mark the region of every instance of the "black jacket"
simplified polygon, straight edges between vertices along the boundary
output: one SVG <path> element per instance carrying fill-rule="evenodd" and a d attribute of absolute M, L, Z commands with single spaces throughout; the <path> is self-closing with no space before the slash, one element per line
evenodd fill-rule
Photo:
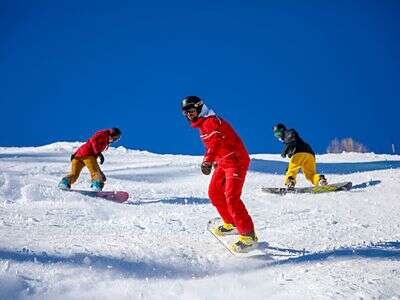
<path fill-rule="evenodd" d="M 289 129 L 285 131 L 284 140 L 285 145 L 282 151 L 281 156 L 284 157 L 288 156 L 290 159 L 294 154 L 299 153 L 309 153 L 315 156 L 315 154 L 309 144 L 305 143 L 294 129 Z"/>

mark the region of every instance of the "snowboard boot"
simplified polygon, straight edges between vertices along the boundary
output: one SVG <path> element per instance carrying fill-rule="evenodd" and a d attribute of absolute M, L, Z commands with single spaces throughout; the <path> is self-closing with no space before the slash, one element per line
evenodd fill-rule
<path fill-rule="evenodd" d="M 58 187 L 63 190 L 69 190 L 71 187 L 71 185 L 68 179 L 68 178 L 65 177 L 59 182 Z"/>
<path fill-rule="evenodd" d="M 98 191 L 96 192 L 102 191 L 103 187 L 104 187 L 104 183 L 98 180 L 93 180 L 91 186 L 91 187 L 93 191 Z"/>
<path fill-rule="evenodd" d="M 324 175 L 319 175 L 319 186 L 324 186 L 328 185 L 327 179 L 326 179 Z"/>
<path fill-rule="evenodd" d="M 256 248 L 257 248 L 258 243 L 258 239 L 254 231 L 246 235 L 240 235 L 239 240 L 230 246 L 230 248 L 233 252 L 242 253 L 246 253 Z"/>
<path fill-rule="evenodd" d="M 286 186 L 288 190 L 294 190 L 296 184 L 296 180 L 292 177 L 290 177 L 292 176 L 288 177 L 286 184 Z"/>
<path fill-rule="evenodd" d="M 238 232 L 236 228 L 233 224 L 225 223 L 224 224 L 219 226 L 212 229 L 212 232 L 217 236 L 222 236 L 238 234 Z"/>

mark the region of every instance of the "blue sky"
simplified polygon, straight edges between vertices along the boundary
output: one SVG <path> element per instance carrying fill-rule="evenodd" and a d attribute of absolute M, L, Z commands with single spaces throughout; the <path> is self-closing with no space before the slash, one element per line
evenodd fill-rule
<path fill-rule="evenodd" d="M 377 153 L 389 153 L 393 142 L 400 151 L 399 119 L 400 81 L 400 1 L 394 1 L 135 1 L 20 1 L 0 0 L 0 100 L 2 115 L 0 119 L 0 146 L 36 146 L 58 141 L 84 141 L 98 129 L 119 126 L 124 134 L 119 144 L 134 149 L 142 149 L 160 153 L 202 154 L 203 150 L 197 131 L 190 128 L 180 112 L 180 99 L 187 95 L 197 95 L 236 128 L 251 153 L 278 153 L 282 145 L 274 139 L 270 129 L 275 122 L 282 122 L 297 129 L 318 153 L 324 153 L 332 138 L 352 137 Z"/>

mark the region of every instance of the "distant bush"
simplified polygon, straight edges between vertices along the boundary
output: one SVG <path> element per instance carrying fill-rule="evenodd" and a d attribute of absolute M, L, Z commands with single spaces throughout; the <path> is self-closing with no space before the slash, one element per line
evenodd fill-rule
<path fill-rule="evenodd" d="M 333 153 L 352 152 L 356 152 L 363 153 L 368 152 L 368 151 L 367 147 L 360 143 L 356 141 L 355 141 L 351 138 L 345 138 L 340 140 L 336 138 L 335 139 L 331 141 L 327 149 L 328 154 L 329 153 Z"/>

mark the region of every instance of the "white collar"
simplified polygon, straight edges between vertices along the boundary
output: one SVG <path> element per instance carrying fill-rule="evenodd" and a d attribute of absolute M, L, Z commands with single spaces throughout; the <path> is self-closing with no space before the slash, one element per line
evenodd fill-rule
<path fill-rule="evenodd" d="M 216 115 L 214 111 L 213 110 L 208 108 L 205 104 L 203 104 L 201 112 L 200 111 L 199 117 L 205 117 L 214 116 Z"/>

